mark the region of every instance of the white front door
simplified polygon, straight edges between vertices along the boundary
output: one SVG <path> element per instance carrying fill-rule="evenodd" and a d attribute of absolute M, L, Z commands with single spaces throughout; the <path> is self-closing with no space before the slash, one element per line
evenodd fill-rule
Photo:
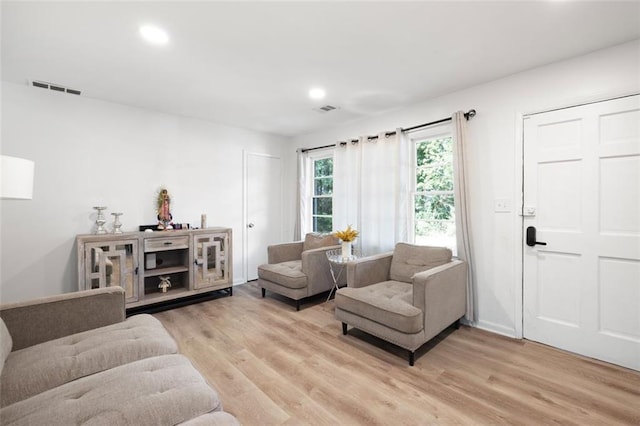
<path fill-rule="evenodd" d="M 249 281 L 257 279 L 257 268 L 260 264 L 267 263 L 267 246 L 273 244 L 282 242 L 282 193 L 281 158 L 272 156 L 247 152 L 245 161 L 247 182 L 246 217 L 247 245 L 247 280 Z"/>
<path fill-rule="evenodd" d="M 524 242 L 524 292 L 523 333 L 525 338 L 640 371 L 640 95 L 623 98 L 526 116 L 524 120 L 524 180 L 523 233 L 526 239 L 528 227 L 535 228 L 537 244 L 530 246 Z"/>

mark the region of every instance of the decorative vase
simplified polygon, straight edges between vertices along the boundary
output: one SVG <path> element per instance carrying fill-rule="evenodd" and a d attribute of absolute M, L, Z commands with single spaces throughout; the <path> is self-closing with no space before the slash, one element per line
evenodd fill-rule
<path fill-rule="evenodd" d="M 102 212 L 108 208 L 104 206 L 95 206 L 97 207 L 93 207 L 93 209 L 97 210 L 96 225 L 97 226 L 95 234 L 105 234 L 108 232 L 107 231 L 104 227 L 107 221 Z"/>
<path fill-rule="evenodd" d="M 352 242 L 348 242 L 344 241 L 341 244 L 341 251 L 342 259 L 344 260 L 348 260 L 351 258 L 352 254 Z"/>
<path fill-rule="evenodd" d="M 122 232 L 121 228 L 122 224 L 119 220 L 119 217 L 124 213 L 111 213 L 114 217 L 112 233 L 114 234 L 118 234 L 122 233 Z"/>

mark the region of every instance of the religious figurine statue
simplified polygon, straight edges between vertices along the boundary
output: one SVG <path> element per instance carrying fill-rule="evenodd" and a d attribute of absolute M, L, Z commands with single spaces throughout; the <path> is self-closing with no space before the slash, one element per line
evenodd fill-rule
<path fill-rule="evenodd" d="M 174 229 L 171 223 L 173 218 L 170 212 L 170 207 L 171 199 L 167 189 L 161 188 L 157 198 L 157 209 L 158 229 Z"/>

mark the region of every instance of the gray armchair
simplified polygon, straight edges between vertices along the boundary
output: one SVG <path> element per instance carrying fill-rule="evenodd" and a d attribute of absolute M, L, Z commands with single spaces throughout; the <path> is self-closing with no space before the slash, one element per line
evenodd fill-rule
<path fill-rule="evenodd" d="M 415 351 L 453 323 L 457 327 L 466 310 L 466 293 L 467 267 L 465 262 L 452 259 L 451 251 L 446 248 L 419 246 L 398 242 L 393 252 L 360 259 L 347 264 L 347 287 L 337 290 L 335 301 L 335 317 L 342 322 L 344 336 L 349 325 L 401 347 L 409 351 L 409 364 L 414 365 Z"/>
<path fill-rule="evenodd" d="M 296 301 L 296 310 L 300 310 L 300 301 L 306 298 L 332 289 L 334 284 L 331 275 L 329 264 L 326 255 L 327 250 L 339 248 L 339 240 L 332 235 L 307 234 L 304 241 L 272 245 L 268 247 L 268 263 L 258 266 L 258 285 L 262 291 L 262 297 L 266 296 L 266 290 L 277 293 L 292 299 Z"/>

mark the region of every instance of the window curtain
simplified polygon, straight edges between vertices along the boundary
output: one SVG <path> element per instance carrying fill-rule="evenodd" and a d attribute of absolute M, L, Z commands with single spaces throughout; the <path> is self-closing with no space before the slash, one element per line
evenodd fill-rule
<path fill-rule="evenodd" d="M 453 160 L 454 181 L 456 234 L 457 246 L 457 257 L 467 262 L 468 267 L 467 288 L 467 308 L 465 319 L 470 322 L 475 322 L 477 318 L 476 311 L 476 290 L 474 280 L 475 273 L 472 255 L 471 226 L 470 216 L 468 176 L 468 153 L 467 120 L 463 112 L 459 111 L 452 115 L 453 139 L 454 139 L 453 152 L 454 162 Z"/>
<path fill-rule="evenodd" d="M 294 241 L 300 241 L 304 235 L 311 231 L 310 226 L 310 220 L 312 213 L 310 203 L 312 186 L 310 180 L 312 177 L 310 176 L 309 157 L 307 152 L 303 152 L 302 149 L 297 149 L 297 180 L 298 184 L 297 193 L 297 207 L 296 218 L 294 228 Z"/>
<path fill-rule="evenodd" d="M 334 175 L 333 198 L 333 230 L 343 230 L 349 225 L 360 231 L 360 208 L 359 201 L 361 158 L 358 139 L 337 144 L 334 153 L 334 167 L 333 171 Z M 359 238 L 354 246 L 359 247 Z"/>
<path fill-rule="evenodd" d="M 361 233 L 355 244 L 363 256 L 392 250 L 396 242 L 408 240 L 411 160 L 411 148 L 400 128 L 397 133 L 392 135 L 380 133 L 377 138 L 370 139 L 364 135 L 357 140 L 339 144 L 336 148 L 334 160 L 334 193 L 333 197 L 334 229 L 339 230 L 351 225 Z"/>

